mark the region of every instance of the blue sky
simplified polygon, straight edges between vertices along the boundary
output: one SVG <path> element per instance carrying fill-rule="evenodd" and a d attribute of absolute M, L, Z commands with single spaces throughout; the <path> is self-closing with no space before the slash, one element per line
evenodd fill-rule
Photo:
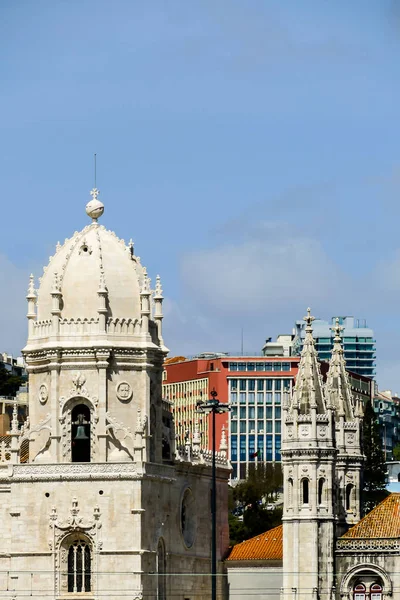
<path fill-rule="evenodd" d="M 324 318 L 340 313 L 365 318 L 377 334 L 379 386 L 400 392 L 400 303 L 400 241 L 397 233 L 400 214 L 400 139 L 399 110 L 400 3 L 395 0 L 276 0 L 128 1 L 76 0 L 4 0 L 0 6 L 0 80 L 1 84 L 0 187 L 0 348 L 18 353 L 26 338 L 25 295 L 29 271 L 39 275 L 57 243 L 88 223 L 84 210 L 93 182 L 93 152 L 98 156 L 97 181 L 106 210 L 102 223 L 125 239 L 134 238 L 136 250 L 152 277 L 161 274 L 166 299 L 165 337 L 172 354 L 189 354 L 207 350 L 239 350 L 242 326 L 246 351 L 259 351 L 266 337 L 287 332 L 310 304 L 315 315 Z"/>

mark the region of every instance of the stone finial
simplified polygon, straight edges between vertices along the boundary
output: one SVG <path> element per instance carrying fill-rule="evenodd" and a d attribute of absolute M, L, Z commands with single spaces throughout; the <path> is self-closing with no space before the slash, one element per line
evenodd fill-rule
<path fill-rule="evenodd" d="M 131 257 L 135 256 L 134 255 L 134 244 L 132 238 L 131 238 L 129 242 L 128 246 L 130 253 Z"/>
<path fill-rule="evenodd" d="M 14 402 L 13 409 L 11 425 L 11 433 L 18 433 L 19 428 L 18 427 L 18 415 L 17 402 Z"/>
<path fill-rule="evenodd" d="M 35 275 L 31 274 L 29 280 L 28 292 L 27 299 L 34 299 L 36 298 L 36 294 L 34 284 L 34 276 Z"/>
<path fill-rule="evenodd" d="M 343 331 L 344 327 L 340 325 L 340 322 L 339 317 L 336 317 L 334 326 L 330 328 L 334 334 L 334 342 L 339 343 L 341 342 L 341 332 Z"/>
<path fill-rule="evenodd" d="M 60 279 L 57 272 L 55 272 L 53 276 L 53 280 L 52 293 L 54 293 L 58 294 L 60 291 L 61 290 Z"/>
<path fill-rule="evenodd" d="M 199 429 L 199 422 L 196 418 L 194 431 L 192 439 L 192 445 L 195 446 L 200 447 L 201 441 L 201 437 Z"/>
<path fill-rule="evenodd" d="M 106 283 L 105 280 L 105 276 L 104 271 L 101 271 L 100 273 L 99 288 L 99 292 L 106 293 L 107 291 Z"/>
<path fill-rule="evenodd" d="M 224 424 L 222 428 L 222 429 L 220 445 L 219 450 L 222 452 L 226 452 L 228 449 L 228 447 L 226 435 L 226 429 Z"/>
<path fill-rule="evenodd" d="M 92 222 L 97 222 L 98 218 L 101 217 L 104 212 L 104 204 L 98 200 L 99 191 L 97 188 L 93 188 L 90 193 L 93 199 L 87 203 L 86 208 L 86 212 L 88 216 L 92 218 Z"/>
<path fill-rule="evenodd" d="M 144 266 L 143 271 L 143 282 L 141 292 L 142 295 L 149 295 L 150 293 L 149 280 L 147 272 L 147 270 Z"/>
<path fill-rule="evenodd" d="M 155 290 L 154 299 L 163 299 L 163 292 L 161 283 L 161 279 L 159 275 L 157 275 L 156 278 L 156 283 Z"/>
<path fill-rule="evenodd" d="M 303 319 L 306 323 L 306 333 L 308 330 L 308 332 L 312 331 L 312 323 L 315 319 L 315 317 L 311 316 L 311 308 L 307 308 L 307 314 Z"/>

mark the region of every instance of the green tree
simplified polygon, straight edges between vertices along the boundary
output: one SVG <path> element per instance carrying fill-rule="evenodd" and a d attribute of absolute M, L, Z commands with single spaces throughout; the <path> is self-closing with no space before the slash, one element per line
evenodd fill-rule
<path fill-rule="evenodd" d="M 230 515 L 229 519 L 231 544 L 239 542 L 264 532 L 280 524 L 282 516 L 282 507 L 271 507 L 272 503 L 276 501 L 278 495 L 282 490 L 282 472 L 280 463 L 260 463 L 256 465 L 251 465 L 247 479 L 237 484 L 230 492 Z"/>
<path fill-rule="evenodd" d="M 371 510 L 389 494 L 385 488 L 386 482 L 386 469 L 384 453 L 381 444 L 380 426 L 373 408 L 371 400 L 365 406 L 363 425 L 363 451 L 365 458 L 363 473 L 362 500 L 363 508 L 363 515 Z"/>
<path fill-rule="evenodd" d="M 15 396 L 20 386 L 24 383 L 24 379 L 21 377 L 9 374 L 6 369 L 0 367 L 0 396 Z"/>

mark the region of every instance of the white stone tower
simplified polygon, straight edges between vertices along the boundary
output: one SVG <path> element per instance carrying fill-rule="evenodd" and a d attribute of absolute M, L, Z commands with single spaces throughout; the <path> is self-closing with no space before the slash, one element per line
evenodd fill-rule
<path fill-rule="evenodd" d="M 31 276 L 27 298 L 29 330 L 27 345 L 23 350 L 29 375 L 29 422 L 19 432 L 16 412 L 12 424 L 10 451 L 0 464 L 2 537 L 0 541 L 0 594 L 10 600 L 29 595 L 57 600 L 80 597 L 96 600 L 106 597 L 110 600 L 153 598 L 159 600 L 193 598 L 210 594 L 211 532 L 209 499 L 211 486 L 211 456 L 201 451 L 197 439 L 182 451 L 176 448 L 171 414 L 162 398 L 162 368 L 167 350 L 162 339 L 163 295 L 159 276 L 153 292 L 146 270 L 132 248 L 96 222 L 105 210 L 95 189 L 85 210 L 93 222 L 56 247 L 56 252 L 45 269 L 37 292 Z M 220 559 L 228 546 L 227 497 L 228 462 L 223 448 L 217 457 L 217 479 L 219 528 L 218 553 Z M 20 465 L 21 451 L 29 443 L 29 462 Z"/>
<path fill-rule="evenodd" d="M 284 487 L 283 537 L 283 577 L 282 600 L 300 600 L 305 597 L 314 600 L 332 600 L 335 588 L 334 550 L 336 538 L 347 524 L 359 516 L 359 475 L 361 464 L 360 440 L 361 418 L 358 405 L 354 405 L 346 373 L 338 326 L 335 330 L 335 344 L 331 361 L 327 384 L 324 385 L 312 334 L 312 317 L 308 308 L 306 333 L 297 378 L 292 397 L 285 399 L 282 450 L 282 460 Z"/>

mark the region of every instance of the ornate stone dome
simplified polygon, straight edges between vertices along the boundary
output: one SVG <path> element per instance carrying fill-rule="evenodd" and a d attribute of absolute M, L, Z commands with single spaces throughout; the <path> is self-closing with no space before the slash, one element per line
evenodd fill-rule
<path fill-rule="evenodd" d="M 56 253 L 51 258 L 40 281 L 37 304 L 37 321 L 51 320 L 54 291 L 58 290 L 61 296 L 61 319 L 94 319 L 98 318 L 99 302 L 99 289 L 105 289 L 107 293 L 107 319 L 140 319 L 140 293 L 144 280 L 148 278 L 145 269 L 141 266 L 139 258 L 134 256 L 132 241 L 128 246 L 113 233 L 97 223 L 97 217 L 102 215 L 104 207 L 97 199 L 98 191 L 92 190 L 93 200 L 87 205 L 87 213 L 94 221 L 80 232 L 75 232 L 71 239 L 66 239 L 63 245 L 57 244 Z M 93 204 L 97 205 L 93 211 Z"/>

